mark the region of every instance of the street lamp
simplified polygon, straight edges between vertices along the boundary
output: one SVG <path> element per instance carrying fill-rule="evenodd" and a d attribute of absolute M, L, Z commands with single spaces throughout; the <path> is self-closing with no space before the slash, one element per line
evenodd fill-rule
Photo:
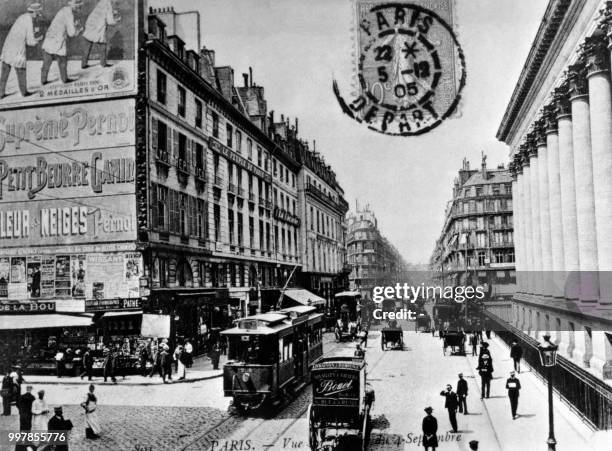
<path fill-rule="evenodd" d="M 556 365 L 556 359 L 558 346 L 550 342 L 550 335 L 547 334 L 543 336 L 544 342 L 538 346 L 538 349 L 541 363 L 543 367 L 547 368 L 548 390 L 549 422 L 549 436 L 547 442 L 549 451 L 555 451 L 556 447 L 556 440 L 554 434 L 553 400 L 553 385 L 552 381 L 553 375 L 552 371 L 554 366 Z"/>

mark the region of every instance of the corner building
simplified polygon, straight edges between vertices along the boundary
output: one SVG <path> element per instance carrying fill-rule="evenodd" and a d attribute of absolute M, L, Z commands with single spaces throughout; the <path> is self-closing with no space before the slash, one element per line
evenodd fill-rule
<path fill-rule="evenodd" d="M 612 429 L 610 382 L 612 378 L 612 297 L 610 272 L 612 268 L 612 128 L 612 105 L 610 71 L 610 38 L 612 34 L 612 3 L 592 0 L 574 2 L 551 0 L 548 6 L 498 131 L 497 138 L 510 146 L 516 231 L 517 291 L 510 311 L 505 314 L 509 323 L 509 333 L 517 337 L 531 349 L 544 333 L 549 333 L 559 348 L 561 364 L 557 381 L 559 391 L 590 424 L 599 429 Z"/>
<path fill-rule="evenodd" d="M 191 338 L 197 352 L 203 352 L 216 333 L 238 316 L 275 307 L 281 290 L 288 283 L 287 301 L 323 305 L 323 298 L 295 286 L 303 281 L 302 258 L 307 248 L 303 234 L 311 201 L 305 198 L 309 170 L 320 183 L 321 201 L 333 206 L 322 235 L 332 243 L 307 270 L 321 276 L 340 274 L 344 260 L 342 224 L 347 207 L 331 169 L 312 156 L 297 135 L 297 126 L 269 112 L 262 87 L 254 84 L 252 71 L 235 84 L 233 68 L 216 66 L 215 52 L 200 45 L 199 18 L 196 12 L 178 13 L 173 8 L 147 9 L 144 0 L 121 6 L 122 21 L 109 33 L 134 33 L 133 41 L 109 39 L 108 67 L 99 67 L 99 55 L 92 51 L 88 68 L 82 69 L 78 46 L 69 45 L 68 74 L 78 79 L 65 85 L 52 67 L 47 86 L 35 79 L 43 56 L 36 54 L 28 64 L 28 86 L 36 95 L 22 99 L 13 73 L 9 79 L 6 98 L 0 99 L 1 190 L 0 195 L 0 338 L 11 350 L 32 345 L 46 362 L 57 347 L 102 349 L 109 344 L 120 345 L 133 355 L 145 337 Z M 15 7 L 5 18 L 10 22 L 24 12 Z M 318 280 L 308 286 L 319 290 L 328 281 Z M 84 13 L 92 11 L 95 2 L 86 2 Z"/>

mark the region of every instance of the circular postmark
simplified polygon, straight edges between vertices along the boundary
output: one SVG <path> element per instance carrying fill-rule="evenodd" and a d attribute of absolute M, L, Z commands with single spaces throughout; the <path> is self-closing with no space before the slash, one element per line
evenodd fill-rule
<path fill-rule="evenodd" d="M 416 4 L 395 2 L 376 4 L 358 8 L 358 53 L 357 76 L 360 93 L 349 105 L 341 98 L 334 82 L 334 90 L 345 112 L 359 122 L 367 124 L 370 129 L 390 135 L 407 136 L 423 134 L 438 126 L 457 109 L 466 78 L 465 63 L 463 52 L 450 25 L 436 13 Z"/>

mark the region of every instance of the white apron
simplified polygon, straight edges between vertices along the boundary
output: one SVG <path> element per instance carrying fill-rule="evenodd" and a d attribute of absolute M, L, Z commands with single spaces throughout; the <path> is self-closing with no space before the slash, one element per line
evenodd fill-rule
<path fill-rule="evenodd" d="M 26 12 L 17 18 L 6 37 L 0 57 L 0 60 L 16 68 L 26 68 L 26 45 L 33 46 L 37 44 L 37 40 L 35 39 L 32 16 Z"/>
<path fill-rule="evenodd" d="M 85 25 L 85 30 L 83 34 L 84 38 L 93 43 L 106 43 L 107 39 L 107 26 L 114 25 L 118 22 L 117 21 L 114 15 L 111 0 L 100 0 L 96 6 L 89 15 Z"/>
<path fill-rule="evenodd" d="M 42 46 L 43 50 L 52 55 L 66 56 L 67 52 L 67 37 L 74 37 L 76 33 L 74 18 L 71 7 L 67 6 L 60 9 L 52 21 L 46 33 Z"/>
<path fill-rule="evenodd" d="M 47 431 L 49 418 L 48 417 L 48 413 L 41 413 L 49 410 L 46 401 L 38 399 L 36 399 L 32 406 L 32 431 Z"/>

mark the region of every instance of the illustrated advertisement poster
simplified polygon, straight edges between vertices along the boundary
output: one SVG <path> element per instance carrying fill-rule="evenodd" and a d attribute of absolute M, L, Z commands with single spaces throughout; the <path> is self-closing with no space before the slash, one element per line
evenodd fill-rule
<path fill-rule="evenodd" d="M 42 8 L 34 13 L 27 13 L 32 0 L 12 0 L 0 3 L 0 48 L 2 60 L 11 68 L 4 98 L 0 99 L 0 108 L 75 100 L 83 101 L 103 97 L 128 94 L 135 91 L 136 46 L 137 34 L 136 1 L 86 0 L 79 2 L 68 2 L 64 0 L 47 0 L 41 3 Z M 27 34 L 27 39 L 19 38 Z M 103 47 L 99 42 L 107 42 Z"/>
<path fill-rule="evenodd" d="M 59 255 L 56 257 L 55 286 L 55 296 L 69 298 L 71 295 L 71 286 L 70 263 L 70 255 Z"/>
<path fill-rule="evenodd" d="M 8 285 L 10 277 L 10 257 L 0 257 L 0 298 L 4 298 L 8 297 Z"/>
<path fill-rule="evenodd" d="M 26 259 L 23 257 L 11 257 L 10 280 L 8 291 L 8 297 L 13 298 L 22 299 L 27 297 L 26 263 Z"/>
<path fill-rule="evenodd" d="M 29 294 L 30 298 L 39 298 L 41 295 L 41 261 L 40 257 L 32 257 L 27 259 L 27 290 Z"/>
<path fill-rule="evenodd" d="M 88 254 L 86 262 L 88 270 L 88 279 L 86 297 L 90 299 L 99 299 L 121 297 L 125 297 L 126 293 L 125 285 L 124 262 L 124 254 Z"/>
<path fill-rule="evenodd" d="M 44 256 L 42 259 L 41 268 L 41 297 L 46 298 L 54 297 L 55 291 L 55 258 L 53 257 Z"/>
<path fill-rule="evenodd" d="M 141 254 L 135 253 L 133 254 L 125 254 L 125 278 L 127 287 L 128 297 L 139 297 L 139 288 L 140 278 L 143 274 L 143 263 Z"/>
<path fill-rule="evenodd" d="M 85 288 L 86 266 L 86 259 L 85 255 L 72 255 L 71 258 L 71 269 L 72 291 L 72 298 L 85 298 Z"/>

